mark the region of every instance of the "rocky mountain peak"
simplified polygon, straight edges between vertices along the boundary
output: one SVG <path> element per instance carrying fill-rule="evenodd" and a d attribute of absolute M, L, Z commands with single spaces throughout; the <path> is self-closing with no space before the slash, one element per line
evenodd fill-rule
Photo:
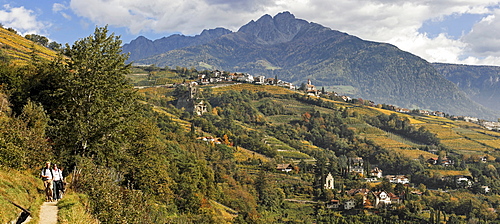
<path fill-rule="evenodd" d="M 232 31 L 224 28 L 222 28 L 218 27 L 220 28 L 210 29 L 206 29 L 202 31 L 200 35 L 196 35 L 203 38 L 205 38 L 214 39 L 227 34 L 232 33 Z"/>
<path fill-rule="evenodd" d="M 252 21 L 245 25 L 240 28 L 238 32 L 240 32 L 253 35 L 257 40 L 258 43 L 265 44 L 275 44 L 287 42 L 293 39 L 300 29 L 309 23 L 304 20 L 296 19 L 294 15 L 288 12 L 282 12 L 273 17 L 267 14 L 263 16 L 256 21 Z"/>

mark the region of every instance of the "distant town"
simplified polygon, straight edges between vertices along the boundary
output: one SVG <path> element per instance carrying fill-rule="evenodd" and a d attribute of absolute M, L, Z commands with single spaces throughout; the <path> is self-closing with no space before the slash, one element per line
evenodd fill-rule
<path fill-rule="evenodd" d="M 333 98 L 347 102 L 363 104 L 367 106 L 376 107 L 401 113 L 431 116 L 446 117 L 453 120 L 462 120 L 480 125 L 489 130 L 496 131 L 500 131 L 500 122 L 483 120 L 476 117 L 451 115 L 447 113 L 439 111 L 433 111 L 427 110 L 402 108 L 394 105 L 378 104 L 372 101 L 360 99 L 361 98 L 355 99 L 345 95 L 340 95 L 335 92 L 329 92 L 324 90 L 324 88 L 320 89 L 316 88 L 316 86 L 312 84 L 311 80 L 307 80 L 307 83 L 303 83 L 298 87 L 293 84 L 293 83 L 278 79 L 278 77 L 270 78 L 262 75 L 256 76 L 246 73 L 232 73 L 216 70 L 211 72 L 208 74 L 199 74 L 196 81 L 188 83 L 173 84 L 167 85 L 172 87 L 178 85 L 189 85 L 193 86 L 200 85 L 212 85 L 221 86 L 235 84 L 248 83 L 258 85 L 272 85 L 299 91 L 304 92 L 308 95 L 318 97 L 326 97 Z M 200 109 L 196 113 L 200 115 L 203 113 L 203 103 L 197 102 Z M 143 86 L 135 88 L 145 88 Z"/>

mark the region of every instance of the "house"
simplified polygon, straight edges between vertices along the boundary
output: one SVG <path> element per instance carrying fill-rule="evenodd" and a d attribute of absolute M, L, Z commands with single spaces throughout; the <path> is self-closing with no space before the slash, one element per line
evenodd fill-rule
<path fill-rule="evenodd" d="M 370 175 L 371 177 L 382 178 L 382 170 L 377 167 L 376 167 L 370 171 Z"/>
<path fill-rule="evenodd" d="M 363 197 L 363 205 L 367 202 L 368 198 L 368 194 L 370 193 L 370 190 L 365 188 L 362 188 L 358 189 L 352 189 L 346 192 L 347 195 L 351 196 L 355 196 L 357 194 L 361 194 Z"/>
<path fill-rule="evenodd" d="M 500 122 L 488 122 L 490 121 L 486 122 L 486 121 L 481 123 L 482 126 L 489 130 L 500 130 Z"/>
<path fill-rule="evenodd" d="M 391 204 L 396 204 L 400 203 L 400 197 L 393 193 L 388 193 L 389 199 L 390 197 Z"/>
<path fill-rule="evenodd" d="M 199 116 L 203 115 L 202 114 L 207 112 L 207 106 L 203 100 L 201 100 L 197 103 L 194 103 L 193 113 Z"/>
<path fill-rule="evenodd" d="M 307 94 L 314 95 L 318 95 L 319 92 L 313 84 L 312 86 L 312 83 L 310 79 L 308 79 L 307 84 L 305 86 L 305 91 Z"/>
<path fill-rule="evenodd" d="M 332 175 L 330 174 L 332 173 L 328 173 L 328 174 L 325 180 L 324 188 L 327 189 L 334 189 L 334 179 Z"/>
<path fill-rule="evenodd" d="M 374 206 L 377 207 L 383 207 L 383 206 L 391 204 L 391 199 L 387 192 L 383 191 L 378 191 L 380 192 L 372 192 L 372 193 L 375 197 L 375 201 Z"/>
<path fill-rule="evenodd" d="M 326 204 L 326 207 L 330 209 L 338 209 L 340 206 L 340 201 L 338 200 L 332 199 L 334 200 L 332 200 Z"/>
<path fill-rule="evenodd" d="M 290 164 L 277 164 L 277 165 L 276 169 L 280 171 L 287 172 L 289 172 L 293 170 L 293 166 Z"/>
<path fill-rule="evenodd" d="M 344 208 L 345 210 L 349 210 L 355 208 L 356 204 L 354 199 L 350 199 L 352 200 L 348 200 L 344 202 Z"/>
<path fill-rule="evenodd" d="M 344 95 L 340 97 L 342 98 L 342 99 L 347 102 L 353 100 L 349 97 Z"/>
<path fill-rule="evenodd" d="M 257 76 L 256 78 L 255 76 L 255 80 L 254 78 L 256 84 L 264 84 L 265 82 L 265 76 Z"/>
<path fill-rule="evenodd" d="M 445 113 L 439 111 L 435 111 L 431 113 L 432 115 L 440 117 L 444 117 L 445 115 Z"/>
<path fill-rule="evenodd" d="M 389 180 L 390 183 L 394 183 L 398 184 L 396 183 L 406 184 L 410 183 L 410 182 L 407 176 L 403 175 L 386 175 L 385 178 Z"/>
<path fill-rule="evenodd" d="M 488 159 L 488 156 L 482 156 L 481 158 L 480 156 L 480 161 L 484 163 L 486 163 Z"/>
<path fill-rule="evenodd" d="M 454 164 L 454 161 L 445 157 L 441 159 L 441 164 L 439 164 L 439 157 L 432 157 L 427 160 L 427 162 L 433 165 L 436 165 L 449 166 Z"/>
<path fill-rule="evenodd" d="M 429 115 L 431 113 L 429 111 L 425 110 L 419 110 L 419 114 L 425 115 Z"/>
<path fill-rule="evenodd" d="M 296 87 L 291 83 L 279 80 L 278 84 L 277 85 L 277 86 L 282 87 L 293 90 L 295 90 Z"/>
<path fill-rule="evenodd" d="M 487 194 L 488 193 L 490 192 L 490 188 L 487 186 L 481 186 L 482 192 L 483 193 Z"/>
<path fill-rule="evenodd" d="M 220 138 L 212 137 L 213 136 L 209 136 L 207 137 L 198 137 L 197 139 L 204 141 L 208 143 L 219 144 L 223 143 L 222 142 Z"/>
<path fill-rule="evenodd" d="M 242 74 L 237 77 L 237 81 L 243 82 L 247 82 L 252 83 L 254 82 L 254 77 L 252 75 L 248 74 Z"/>
<path fill-rule="evenodd" d="M 410 113 L 411 111 L 411 110 L 404 108 L 396 108 L 395 112 L 396 111 L 402 113 Z"/>
<path fill-rule="evenodd" d="M 472 178 L 468 176 L 458 175 L 457 175 L 453 177 L 456 180 L 456 184 L 465 188 L 471 187 L 472 185 Z"/>
<path fill-rule="evenodd" d="M 375 177 L 371 177 L 369 178 L 365 178 L 365 181 L 368 182 L 377 182 L 378 180 L 379 179 Z"/>
<path fill-rule="evenodd" d="M 465 116 L 463 118 L 464 121 L 475 123 L 479 122 L 479 119 L 475 117 Z"/>
<path fill-rule="evenodd" d="M 274 78 L 267 78 L 266 80 L 265 78 L 265 83 L 269 85 L 276 85 L 278 82 L 278 80 Z"/>
<path fill-rule="evenodd" d="M 348 163 L 348 170 L 350 173 L 354 173 L 363 175 L 364 174 L 364 170 L 363 166 L 364 162 L 362 158 L 360 157 L 350 157 Z"/>

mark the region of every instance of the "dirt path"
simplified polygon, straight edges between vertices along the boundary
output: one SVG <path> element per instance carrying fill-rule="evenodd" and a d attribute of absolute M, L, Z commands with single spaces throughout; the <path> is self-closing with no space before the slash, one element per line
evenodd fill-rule
<path fill-rule="evenodd" d="M 57 215 L 58 211 L 57 202 L 44 202 L 42 206 L 41 205 L 40 216 L 39 224 L 57 224 Z"/>

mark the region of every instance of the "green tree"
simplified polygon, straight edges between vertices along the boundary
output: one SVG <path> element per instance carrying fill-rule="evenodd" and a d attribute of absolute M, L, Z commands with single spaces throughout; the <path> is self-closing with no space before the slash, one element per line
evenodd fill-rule
<path fill-rule="evenodd" d="M 125 150 L 126 138 L 130 125 L 136 114 L 136 98 L 135 93 L 127 81 L 124 75 L 129 72 L 130 64 L 124 64 L 129 56 L 121 53 L 121 42 L 118 37 L 113 34 L 109 35 L 107 27 L 95 28 L 94 35 L 78 40 L 71 47 L 67 45 L 63 50 L 66 59 L 61 58 L 52 64 L 53 75 L 50 76 L 53 86 L 51 90 L 45 93 L 52 102 L 48 103 L 52 106 L 55 129 L 52 135 L 57 147 L 61 154 L 78 155 L 93 157 L 99 164 L 111 165 L 112 160 L 118 160 Z M 71 156 L 63 156 L 67 159 L 71 159 Z"/>
<path fill-rule="evenodd" d="M 26 37 L 25 38 L 41 45 L 42 46 L 47 46 L 49 42 L 48 38 L 45 37 L 40 35 L 34 34 L 28 34 L 24 36 Z"/>

